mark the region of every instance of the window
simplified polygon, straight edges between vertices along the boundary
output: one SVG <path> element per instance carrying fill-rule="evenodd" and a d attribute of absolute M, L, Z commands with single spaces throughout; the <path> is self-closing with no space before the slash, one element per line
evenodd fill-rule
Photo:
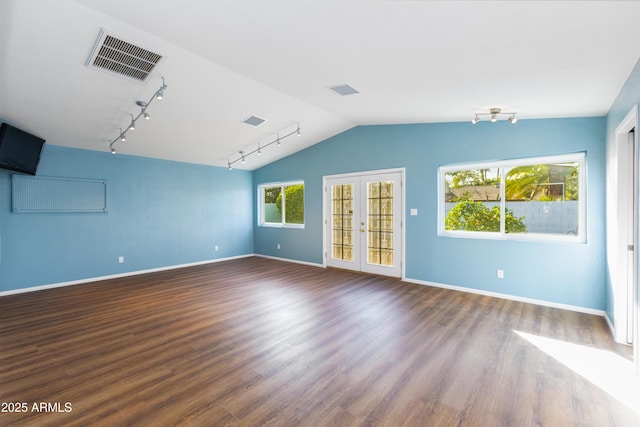
<path fill-rule="evenodd" d="M 304 227 L 304 182 L 289 182 L 287 183 L 264 184 L 259 186 L 259 225 L 263 226 L 286 227 L 300 228 Z"/>
<path fill-rule="evenodd" d="M 586 153 L 522 159 L 489 163 L 445 166 L 439 167 L 439 234 L 444 236 L 487 238 L 503 238 L 537 240 L 585 241 L 586 201 Z"/>

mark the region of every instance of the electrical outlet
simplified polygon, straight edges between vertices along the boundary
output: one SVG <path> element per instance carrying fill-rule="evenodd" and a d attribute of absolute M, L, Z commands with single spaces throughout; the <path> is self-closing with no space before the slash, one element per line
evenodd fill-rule
<path fill-rule="evenodd" d="M 124 263 L 124 258 L 123 256 L 119 256 L 118 261 L 120 263 Z"/>
<path fill-rule="evenodd" d="M 217 251 L 215 252 L 219 251 L 219 246 L 217 245 L 214 246 L 214 251 Z"/>
<path fill-rule="evenodd" d="M 278 250 L 282 248 L 281 247 L 279 243 L 278 242 L 277 247 Z"/>
<path fill-rule="evenodd" d="M 504 277 L 504 270 L 500 269 L 498 269 L 497 272 L 497 278 L 499 279 L 503 279 Z"/>

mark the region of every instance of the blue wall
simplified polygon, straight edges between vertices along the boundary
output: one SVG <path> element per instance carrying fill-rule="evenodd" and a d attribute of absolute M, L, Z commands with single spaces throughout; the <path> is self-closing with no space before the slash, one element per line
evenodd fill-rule
<path fill-rule="evenodd" d="M 252 211 L 255 197 L 252 185 L 251 172 L 237 171 L 230 173 L 227 169 L 91 151 L 44 145 L 38 176 L 107 179 L 108 213 L 11 213 L 11 171 L 0 171 L 0 292 L 10 290 L 203 261 L 253 253 Z M 118 256 L 124 256 L 125 263 L 118 264 Z M 214 245 L 219 245 L 219 252 L 214 252 Z"/>
<path fill-rule="evenodd" d="M 305 180 L 305 229 L 283 229 L 259 227 L 254 213 L 255 253 L 322 264 L 322 176 L 334 174 L 401 167 L 406 168 L 406 209 L 418 208 L 419 216 L 406 216 L 406 257 L 405 276 L 410 279 L 459 286 L 599 310 L 605 309 L 604 270 L 605 237 L 604 232 L 605 138 L 606 118 L 521 120 L 515 125 L 502 121 L 492 124 L 451 123 L 371 126 L 357 127 L 254 172 L 254 187 L 261 183 L 294 180 Z M 587 244 L 467 239 L 437 237 L 437 167 L 445 164 L 571 153 L 586 150 L 588 163 L 587 226 Z M 496 269 L 505 270 L 505 279 L 496 278 Z"/>

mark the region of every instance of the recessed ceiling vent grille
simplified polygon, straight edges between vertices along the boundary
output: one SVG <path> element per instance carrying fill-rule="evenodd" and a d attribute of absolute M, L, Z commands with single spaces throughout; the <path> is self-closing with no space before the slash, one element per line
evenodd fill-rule
<path fill-rule="evenodd" d="M 243 120 L 243 123 L 256 127 L 260 125 L 266 121 L 267 120 L 256 116 L 252 115 Z"/>
<path fill-rule="evenodd" d="M 106 33 L 103 29 L 91 54 L 87 63 L 88 66 L 129 78 L 143 83 L 164 56 L 127 42 Z"/>

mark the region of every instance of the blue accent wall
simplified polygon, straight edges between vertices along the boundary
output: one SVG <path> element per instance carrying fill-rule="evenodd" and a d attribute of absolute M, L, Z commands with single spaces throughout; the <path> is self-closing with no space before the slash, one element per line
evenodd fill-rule
<path fill-rule="evenodd" d="M 402 167 L 406 168 L 405 276 L 410 279 L 476 289 L 599 310 L 605 309 L 604 271 L 605 237 L 605 147 L 606 117 L 521 120 L 514 126 L 504 120 L 496 123 L 452 123 L 364 126 L 354 128 L 254 172 L 254 188 L 261 183 L 295 180 L 305 180 L 305 229 L 282 229 L 257 226 L 257 218 L 254 212 L 255 253 L 314 263 L 323 264 L 322 244 L 322 178 L 326 175 Z M 587 244 L 450 238 L 437 236 L 437 171 L 439 165 L 570 153 L 587 151 L 588 174 L 587 195 Z M 496 269 L 505 270 L 505 279 L 496 279 Z M 418 208 L 419 216 L 408 216 L 410 208 Z"/>
<path fill-rule="evenodd" d="M 11 172 L 0 169 L 0 292 L 17 289 L 211 260 L 253 253 L 253 230 L 252 213 L 255 200 L 251 172 L 238 170 L 231 173 L 225 168 L 221 168 L 53 146 L 46 144 L 43 151 L 38 176 L 107 180 L 108 213 L 11 213 Z M 124 263 L 118 263 L 118 256 L 124 256 Z M 214 251 L 214 245 L 219 245 L 219 251 Z"/>
<path fill-rule="evenodd" d="M 607 146 L 610 150 L 606 151 L 608 155 L 612 151 L 612 147 L 615 143 L 615 130 L 633 107 L 640 104 L 640 60 L 637 60 L 635 66 L 620 92 L 611 107 L 607 117 L 607 127 L 606 136 Z M 614 311 L 614 304 L 611 274 L 607 265 L 606 276 L 606 311 L 609 318 L 615 325 L 617 320 Z M 613 217 L 610 221 L 617 221 Z M 607 159 L 612 161 L 612 158 Z"/>

